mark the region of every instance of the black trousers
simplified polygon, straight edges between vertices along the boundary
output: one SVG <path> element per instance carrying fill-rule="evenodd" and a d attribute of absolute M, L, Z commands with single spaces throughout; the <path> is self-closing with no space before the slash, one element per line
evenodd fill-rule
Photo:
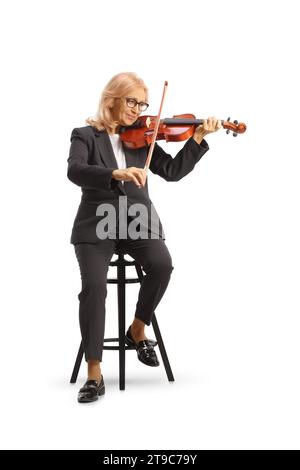
<path fill-rule="evenodd" d="M 105 303 L 107 292 L 107 275 L 110 261 L 117 247 L 125 249 L 127 253 L 141 265 L 146 274 L 141 285 L 136 306 L 135 316 L 146 324 L 150 326 L 152 316 L 167 288 L 173 268 L 170 254 L 163 239 L 127 239 L 123 240 L 111 239 L 99 240 L 98 244 L 80 243 L 74 245 L 76 256 L 79 264 L 82 283 L 82 289 L 78 295 L 79 303 L 79 320 L 84 352 L 86 361 L 92 359 L 102 361 L 102 356 L 105 327 Z"/>

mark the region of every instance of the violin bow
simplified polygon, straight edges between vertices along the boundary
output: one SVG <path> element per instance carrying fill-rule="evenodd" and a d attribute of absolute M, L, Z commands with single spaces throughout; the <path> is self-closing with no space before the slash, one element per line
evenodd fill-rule
<path fill-rule="evenodd" d="M 160 121 L 160 118 L 165 97 L 166 90 L 168 85 L 168 84 L 167 80 L 166 82 L 165 80 L 164 85 L 163 93 L 159 110 L 156 121 L 151 143 L 145 165 L 144 170 L 146 170 L 146 174 L 150 164 L 151 160 L 157 135 Z"/>

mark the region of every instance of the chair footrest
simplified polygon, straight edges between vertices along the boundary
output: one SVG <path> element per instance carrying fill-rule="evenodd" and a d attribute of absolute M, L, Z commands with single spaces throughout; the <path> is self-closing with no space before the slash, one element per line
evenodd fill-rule
<path fill-rule="evenodd" d="M 141 281 L 137 278 L 128 278 L 124 279 L 124 281 L 126 284 L 131 283 L 138 283 Z M 109 278 L 108 280 L 107 278 L 107 283 L 112 284 L 118 284 L 119 280 L 116 278 Z"/>
<path fill-rule="evenodd" d="M 113 346 L 109 346 L 103 345 L 103 349 L 110 350 L 119 350 L 119 345 Z M 104 341 L 104 343 L 109 342 L 114 342 L 119 343 L 119 338 L 105 338 Z M 127 350 L 136 349 L 132 346 L 127 346 L 125 343 L 125 349 Z"/>

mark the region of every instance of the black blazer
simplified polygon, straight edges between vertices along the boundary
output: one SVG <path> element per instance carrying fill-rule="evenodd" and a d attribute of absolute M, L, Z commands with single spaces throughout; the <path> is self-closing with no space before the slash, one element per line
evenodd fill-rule
<path fill-rule="evenodd" d="M 149 197 L 147 179 L 145 186 L 139 189 L 133 182 L 124 182 L 124 187 L 121 182 L 112 178 L 112 171 L 118 167 L 111 143 L 106 130 L 100 131 L 90 125 L 73 129 L 71 136 L 71 143 L 68 161 L 67 176 L 72 182 L 81 187 L 82 195 L 80 204 L 73 225 L 70 243 L 75 244 L 81 242 L 97 243 L 101 240 L 96 235 L 96 225 L 102 217 L 96 215 L 97 206 L 104 202 L 114 205 L 118 218 L 119 196 L 127 196 L 127 206 L 137 203 L 142 203 L 148 208 L 149 216 L 151 212 L 151 205 L 155 211 L 153 203 Z M 168 181 L 178 181 L 194 169 L 195 165 L 209 148 L 207 142 L 203 139 L 200 145 L 191 137 L 174 158 L 168 154 L 156 143 L 154 149 L 149 169 Z M 129 149 L 124 146 L 127 167 L 137 167 L 144 168 L 148 152 L 148 147 L 137 149 Z M 161 238 L 165 239 L 159 217 L 159 228 L 149 226 L 150 232 Z"/>

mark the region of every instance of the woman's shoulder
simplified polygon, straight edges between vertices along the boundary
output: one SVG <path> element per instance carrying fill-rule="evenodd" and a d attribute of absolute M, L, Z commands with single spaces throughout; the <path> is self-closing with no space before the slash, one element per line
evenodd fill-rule
<path fill-rule="evenodd" d="M 96 135 L 107 131 L 103 130 L 100 131 L 96 128 L 90 125 L 86 125 L 88 126 L 77 127 L 72 130 L 71 135 L 71 140 L 74 136 L 75 137 L 83 138 L 87 140 L 94 137 Z"/>

